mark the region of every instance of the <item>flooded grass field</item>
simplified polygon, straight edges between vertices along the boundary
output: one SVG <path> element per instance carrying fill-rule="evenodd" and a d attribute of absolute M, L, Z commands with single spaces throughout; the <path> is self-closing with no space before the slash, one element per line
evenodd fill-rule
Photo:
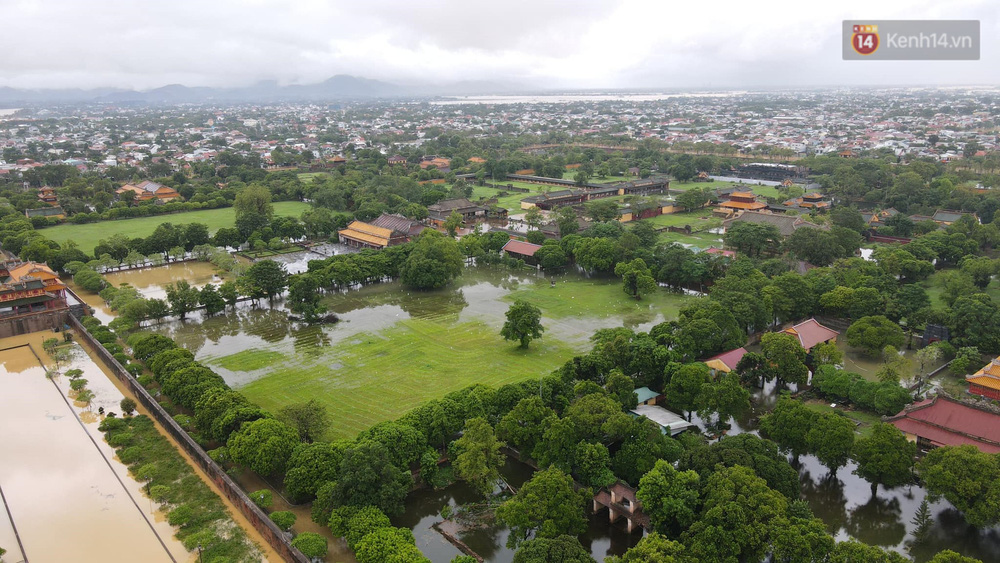
<path fill-rule="evenodd" d="M 286 405 L 316 398 L 326 404 L 334 419 L 327 439 L 350 437 L 378 422 L 395 418 L 426 401 L 479 382 L 495 386 L 548 374 L 573 356 L 589 349 L 589 338 L 597 328 L 623 326 L 643 330 L 674 317 L 688 297 L 662 292 L 640 302 L 628 297 L 616 281 L 568 274 L 550 280 L 532 272 L 511 272 L 483 267 L 469 270 L 449 288 L 430 292 L 411 292 L 395 281 L 328 296 L 324 302 L 342 321 L 328 326 L 308 326 L 288 321 L 287 313 L 279 308 L 241 306 L 240 310 L 212 318 L 169 322 L 150 328 L 170 335 L 221 374 L 230 385 L 241 390 L 251 400 L 272 411 Z M 544 336 L 524 350 L 498 336 L 507 309 L 514 299 L 523 299 L 539 306 L 543 313 Z M 147 291 L 160 286 L 143 280 L 146 270 L 122 273 L 121 279 Z"/>

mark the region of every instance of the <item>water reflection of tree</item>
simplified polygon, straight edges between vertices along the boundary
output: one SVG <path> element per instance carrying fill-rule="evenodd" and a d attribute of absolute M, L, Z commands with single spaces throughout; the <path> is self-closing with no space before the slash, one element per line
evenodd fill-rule
<path fill-rule="evenodd" d="M 868 503 L 859 506 L 852 510 L 847 520 L 847 531 L 853 537 L 865 543 L 881 546 L 896 546 L 904 539 L 906 532 L 906 526 L 901 520 L 901 511 L 899 499 L 895 498 L 887 499 L 876 496 L 870 499 Z"/>
<path fill-rule="evenodd" d="M 241 332 L 241 320 L 238 314 L 233 314 L 217 316 L 207 320 L 201 325 L 201 331 L 205 338 L 216 345 L 223 337 L 233 337 L 238 336 Z"/>
<path fill-rule="evenodd" d="M 982 530 L 968 524 L 960 511 L 950 507 L 939 512 L 935 517 L 926 541 L 919 545 L 915 545 L 910 548 L 909 553 L 917 563 L 922 563 L 927 561 L 940 551 L 950 549 L 968 556 L 978 558 L 984 561 L 1000 552 L 1000 529 L 994 528 Z"/>
<path fill-rule="evenodd" d="M 846 509 L 845 483 L 839 479 L 832 479 L 821 477 L 818 481 L 814 481 L 809 471 L 803 471 L 800 478 L 802 494 L 809 503 L 816 516 L 823 520 L 830 532 L 834 534 L 847 526 L 848 515 Z"/>
<path fill-rule="evenodd" d="M 249 310 L 240 314 L 241 328 L 244 333 L 260 338 L 268 343 L 278 343 L 289 335 L 291 324 L 285 311 L 269 310 Z"/>
<path fill-rule="evenodd" d="M 295 351 L 310 357 L 319 357 L 323 352 L 323 348 L 330 345 L 330 338 L 320 326 L 311 326 L 303 325 L 291 329 L 291 334 Z"/>

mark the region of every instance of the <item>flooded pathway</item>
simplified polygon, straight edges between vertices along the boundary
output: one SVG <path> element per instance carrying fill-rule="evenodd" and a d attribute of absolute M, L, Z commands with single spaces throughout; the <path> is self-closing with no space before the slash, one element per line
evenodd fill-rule
<path fill-rule="evenodd" d="M 0 435 L 0 481 L 7 507 L 25 553 L 18 556 L 18 543 L 8 543 L 11 527 L 5 526 L 0 534 L 10 560 L 103 562 L 114 561 L 187 561 L 192 558 L 180 543 L 173 538 L 173 529 L 163 521 L 157 522 L 150 501 L 139 494 L 140 485 L 129 477 L 127 469 L 113 458 L 113 452 L 96 430 L 96 416 L 86 411 L 79 415 L 66 396 L 68 387 L 46 377 L 41 360 L 42 341 L 53 334 L 44 332 L 0 340 L 0 428 L 5 429 Z M 88 358 L 74 343 L 77 358 Z M 73 363 L 92 364 L 86 360 Z"/>

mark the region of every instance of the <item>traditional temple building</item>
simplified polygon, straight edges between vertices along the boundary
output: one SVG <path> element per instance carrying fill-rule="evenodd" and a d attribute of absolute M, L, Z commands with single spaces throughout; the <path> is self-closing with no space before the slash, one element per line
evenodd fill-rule
<path fill-rule="evenodd" d="M 66 287 L 55 272 L 44 263 L 26 262 L 10 260 L 0 262 L 0 316 L 15 315 L 66 307 Z"/>
<path fill-rule="evenodd" d="M 462 216 L 463 224 L 468 224 L 486 219 L 488 210 L 484 207 L 478 205 L 465 198 L 442 200 L 427 207 L 428 215 L 428 221 L 435 226 L 443 226 L 452 212 L 457 212 Z"/>
<path fill-rule="evenodd" d="M 801 345 L 806 351 L 810 351 L 817 345 L 823 343 L 835 343 L 839 332 L 829 328 L 821 324 L 813 318 L 811 318 L 803 322 L 788 328 L 782 332 L 792 335 L 796 337 Z"/>
<path fill-rule="evenodd" d="M 167 186 L 147 180 L 136 185 L 130 184 L 125 184 L 115 192 L 120 196 L 126 192 L 131 192 L 135 194 L 135 201 L 140 201 L 157 200 L 161 202 L 165 202 L 172 201 L 181 197 L 177 191 Z"/>
<path fill-rule="evenodd" d="M 380 249 L 405 243 L 421 233 L 426 227 L 403 216 L 391 214 L 384 214 L 371 222 L 353 221 L 346 228 L 338 232 L 340 243 L 360 248 Z"/>
<path fill-rule="evenodd" d="M 982 452 L 992 454 L 1000 453 L 1000 418 L 995 409 L 986 405 L 965 403 L 944 395 L 940 395 L 909 405 L 896 415 L 887 419 L 886 422 L 895 426 L 904 433 L 909 441 L 916 442 L 918 448 L 924 451 L 943 446 L 974 445 Z"/>
<path fill-rule="evenodd" d="M 767 203 L 763 202 L 757 201 L 756 195 L 750 192 L 734 192 L 729 196 L 729 200 L 719 203 L 719 208 L 725 210 L 732 212 L 755 211 L 763 210 L 767 208 Z"/>
<path fill-rule="evenodd" d="M 1000 401 L 1000 357 L 993 359 L 985 366 L 974 374 L 966 378 L 969 385 L 968 393 L 978 395 Z"/>
<path fill-rule="evenodd" d="M 814 193 L 806 194 L 798 198 L 791 199 L 783 203 L 784 206 L 789 207 L 805 209 L 814 209 L 821 210 L 831 208 L 831 201 L 825 198 L 823 194 L 814 191 Z"/>

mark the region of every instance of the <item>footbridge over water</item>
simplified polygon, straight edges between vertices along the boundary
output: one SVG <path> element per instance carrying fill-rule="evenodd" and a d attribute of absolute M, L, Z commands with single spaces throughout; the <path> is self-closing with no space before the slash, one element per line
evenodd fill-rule
<path fill-rule="evenodd" d="M 593 511 L 596 513 L 606 508 L 609 512 L 609 522 L 613 523 L 622 518 L 626 519 L 629 534 L 637 528 L 650 529 L 649 517 L 642 511 L 641 504 L 635 496 L 635 490 L 619 481 L 607 489 L 600 490 L 593 498 Z"/>

